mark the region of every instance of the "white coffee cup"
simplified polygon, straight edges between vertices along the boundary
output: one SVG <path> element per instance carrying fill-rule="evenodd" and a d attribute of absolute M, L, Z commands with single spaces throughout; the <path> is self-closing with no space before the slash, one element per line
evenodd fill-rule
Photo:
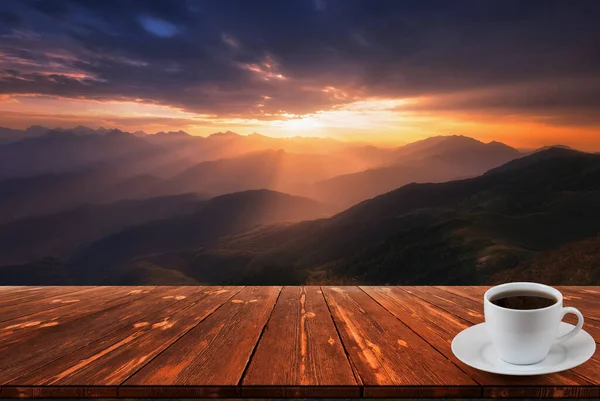
<path fill-rule="evenodd" d="M 538 363 L 545 359 L 554 343 L 564 341 L 576 335 L 582 328 L 584 321 L 582 314 L 576 309 L 572 307 L 563 307 L 563 296 L 557 289 L 543 284 L 523 282 L 517 282 L 499 285 L 491 288 L 484 294 L 484 311 L 486 327 L 493 344 L 502 360 L 512 364 L 525 365 Z M 558 301 L 550 306 L 538 309 L 524 310 L 510 309 L 499 306 L 491 302 L 494 297 L 506 292 L 516 295 L 524 295 L 532 293 L 544 293 L 554 298 Z M 575 328 L 568 333 L 558 337 L 559 324 L 567 313 L 574 313 L 578 318 L 578 322 Z"/>

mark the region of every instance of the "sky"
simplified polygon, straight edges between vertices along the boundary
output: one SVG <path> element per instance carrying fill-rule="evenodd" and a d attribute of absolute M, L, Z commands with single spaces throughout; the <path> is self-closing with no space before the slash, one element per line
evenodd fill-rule
<path fill-rule="evenodd" d="M 400 144 L 435 135 L 464 134 L 485 141 L 498 140 L 514 146 L 528 148 L 561 143 L 587 150 L 600 150 L 600 1 L 506 0 L 364 0 L 226 0 L 136 1 L 118 0 L 72 1 L 65 0 L 23 1 L 4 0 L 0 2 L 0 127 L 23 128 L 33 124 L 66 128 L 78 125 L 114 127 L 129 131 L 184 130 L 197 136 L 229 130 L 244 134 L 255 132 L 273 136 L 322 136 L 384 144 Z"/>

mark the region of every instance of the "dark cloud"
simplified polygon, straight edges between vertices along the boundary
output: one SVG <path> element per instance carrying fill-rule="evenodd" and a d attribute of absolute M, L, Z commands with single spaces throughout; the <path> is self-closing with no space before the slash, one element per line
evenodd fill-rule
<path fill-rule="evenodd" d="M 270 119 L 282 112 L 300 114 L 329 109 L 365 96 L 384 97 L 454 96 L 454 108 L 473 108 L 542 113 L 567 113 L 575 119 L 597 106 L 597 97 L 586 88 L 600 79 L 600 2 L 581 0 L 573 2 L 546 0 L 475 0 L 439 1 L 327 0 L 283 1 L 277 0 L 127 1 L 121 0 L 83 1 L 52 0 L 31 2 L 9 1 L 0 2 L 0 53 L 0 70 L 12 70 L 0 74 L 0 93 L 38 94 L 97 99 L 136 99 L 177 107 L 197 113 Z M 555 90 L 556 82 L 571 82 L 566 89 Z M 517 87 L 534 88 L 525 96 Z M 442 106 L 431 103 L 432 111 Z"/>
<path fill-rule="evenodd" d="M 1 24 L 5 27 L 15 28 L 19 26 L 21 24 L 22 20 L 20 16 L 17 13 L 8 11 L 2 11 L 4 12 L 0 12 L 0 24 Z"/>
<path fill-rule="evenodd" d="M 398 111 L 411 111 L 431 113 L 442 113 L 446 112 L 451 114 L 462 113 L 466 116 L 486 115 L 505 116 L 518 116 L 552 124 L 565 125 L 572 125 L 575 121 L 579 125 L 600 125 L 600 78 L 591 76 L 583 76 L 578 78 L 566 79 L 556 79 L 551 82 L 543 81 L 535 81 L 531 83 L 497 87 L 423 98 L 412 103 L 398 107 Z"/>

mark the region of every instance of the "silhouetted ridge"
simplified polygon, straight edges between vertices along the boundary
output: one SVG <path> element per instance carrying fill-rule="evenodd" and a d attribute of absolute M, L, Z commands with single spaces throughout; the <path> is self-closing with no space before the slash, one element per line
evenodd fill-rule
<path fill-rule="evenodd" d="M 438 207 L 453 207 L 483 191 L 492 191 L 499 196 L 504 192 L 509 195 L 515 191 L 532 192 L 542 199 L 547 190 L 565 190 L 569 189 L 588 190 L 600 189 L 600 156 L 561 148 L 552 148 L 507 163 L 479 177 L 443 183 L 413 183 L 359 204 L 333 217 L 332 219 L 348 218 L 366 220 L 393 217 L 419 209 Z M 540 191 L 540 187 L 546 190 Z"/>
<path fill-rule="evenodd" d="M 394 153 L 397 158 L 396 162 L 380 167 L 370 169 L 356 173 L 342 175 L 316 184 L 315 193 L 313 197 L 322 201 L 343 206 L 350 206 L 364 200 L 392 190 L 412 182 L 443 182 L 480 175 L 488 170 L 521 156 L 517 150 L 506 145 L 496 142 L 486 144 L 472 138 L 463 136 L 443 136 L 430 138 L 407 145 L 398 149 Z"/>
<path fill-rule="evenodd" d="M 528 167 L 543 160 L 574 157 L 574 158 L 581 157 L 585 158 L 590 154 L 564 147 L 550 147 L 535 152 L 529 155 L 516 159 L 496 168 L 490 170 L 485 174 L 493 174 Z"/>
<path fill-rule="evenodd" d="M 122 274 L 121 267 L 135 257 L 207 245 L 213 243 L 220 237 L 242 232 L 263 224 L 307 220 L 325 217 L 328 213 L 328 207 L 312 200 L 267 190 L 257 190 L 225 195 L 205 201 L 198 211 L 182 216 L 154 221 L 124 230 L 94 243 L 80 252 L 71 262 L 74 276 L 81 278 L 83 282 L 89 282 L 109 280 L 116 275 Z M 105 269 L 110 266 L 110 272 Z"/>

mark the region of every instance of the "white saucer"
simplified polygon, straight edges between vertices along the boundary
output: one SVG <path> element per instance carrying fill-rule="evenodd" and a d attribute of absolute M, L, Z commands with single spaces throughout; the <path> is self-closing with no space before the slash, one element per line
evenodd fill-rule
<path fill-rule="evenodd" d="M 574 337 L 562 343 L 553 345 L 547 357 L 541 362 L 531 365 L 514 365 L 501 360 L 490 340 L 484 323 L 470 327 L 460 332 L 453 340 L 451 346 L 454 355 L 462 362 L 470 366 L 483 371 L 500 374 L 522 376 L 554 373 L 570 369 L 584 363 L 594 354 L 596 347 L 594 339 L 586 332 L 582 330 Z M 559 329 L 559 335 L 569 332 L 574 326 L 567 323 L 561 322 Z"/>

